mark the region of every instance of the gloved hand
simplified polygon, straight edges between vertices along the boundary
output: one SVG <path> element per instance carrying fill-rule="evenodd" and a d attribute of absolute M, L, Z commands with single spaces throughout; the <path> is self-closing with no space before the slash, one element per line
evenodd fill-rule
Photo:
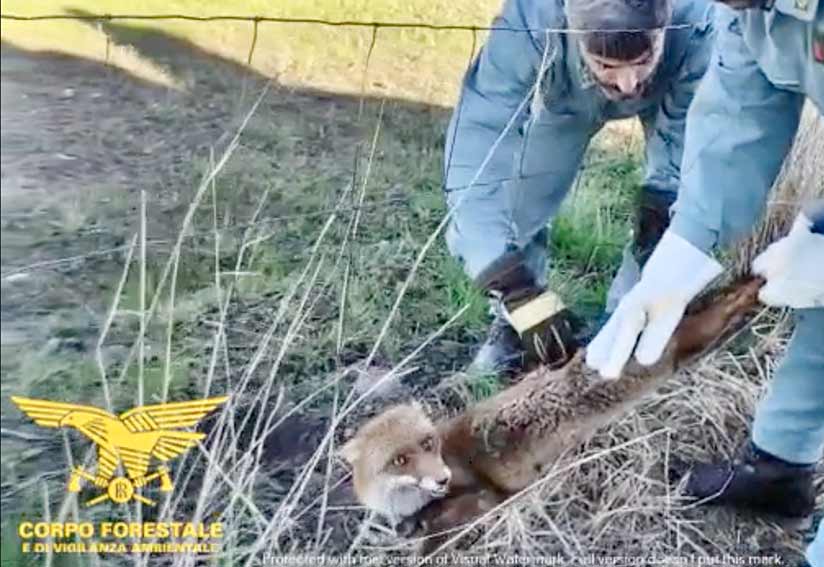
<path fill-rule="evenodd" d="M 637 360 L 644 365 L 650 365 L 658 361 L 690 301 L 716 277 L 723 271 L 722 265 L 675 233 L 667 230 L 642 271 L 641 279 L 621 301 L 615 312 L 605 326 L 587 347 L 586 363 L 607 379 L 617 379 L 634 349 Z"/>
<path fill-rule="evenodd" d="M 522 370 L 528 370 L 539 364 L 556 367 L 569 360 L 578 348 L 578 343 L 574 336 L 576 319 L 558 296 L 536 283 L 534 275 L 527 267 L 527 263 L 522 251 L 514 250 L 505 253 L 486 268 L 474 280 L 475 285 L 486 292 L 496 300 L 500 314 L 517 334 L 523 351 Z"/>
<path fill-rule="evenodd" d="M 797 309 L 824 306 L 824 235 L 812 232 L 812 221 L 802 213 L 797 217 L 789 234 L 773 243 L 753 261 L 752 271 L 766 279 L 766 284 L 760 289 L 759 298 L 764 304 L 774 306 L 787 306 Z"/>

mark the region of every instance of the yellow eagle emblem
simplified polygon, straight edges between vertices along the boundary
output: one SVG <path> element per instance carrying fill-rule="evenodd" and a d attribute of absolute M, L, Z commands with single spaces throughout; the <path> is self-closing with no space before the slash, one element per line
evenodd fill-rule
<path fill-rule="evenodd" d="M 96 407 L 12 396 L 11 400 L 38 425 L 51 428 L 68 427 L 74 428 L 90 439 L 97 447 L 97 467 L 94 475 L 79 467 L 73 469 L 67 488 L 69 492 L 80 492 L 82 478 L 107 492 L 88 501 L 88 507 L 109 499 L 117 503 L 123 503 L 134 499 L 149 505 L 155 505 L 154 501 L 139 494 L 136 490 L 157 479 L 161 480 L 160 490 L 166 492 L 174 488 L 166 465 L 159 465 L 153 473 L 148 472 L 152 457 L 165 464 L 195 445 L 205 437 L 204 433 L 178 430 L 194 426 L 209 413 L 227 400 L 228 396 L 173 403 L 142 406 L 129 410 L 117 416 Z M 115 476 L 120 463 L 127 476 Z"/>

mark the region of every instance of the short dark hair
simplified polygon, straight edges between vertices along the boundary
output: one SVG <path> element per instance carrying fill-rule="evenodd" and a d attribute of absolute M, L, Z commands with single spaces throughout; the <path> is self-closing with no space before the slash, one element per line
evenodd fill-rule
<path fill-rule="evenodd" d="M 589 53 L 602 57 L 624 61 L 630 61 L 638 58 L 652 49 L 651 35 L 645 31 L 596 31 L 586 33 L 584 39 L 584 46 Z"/>

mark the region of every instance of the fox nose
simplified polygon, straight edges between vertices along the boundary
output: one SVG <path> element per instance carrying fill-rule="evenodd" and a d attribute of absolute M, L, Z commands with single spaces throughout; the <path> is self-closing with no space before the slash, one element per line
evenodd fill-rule
<path fill-rule="evenodd" d="M 444 488 L 449 484 L 451 477 L 450 473 L 446 473 L 441 477 L 437 479 L 436 478 L 436 482 L 439 487 Z"/>

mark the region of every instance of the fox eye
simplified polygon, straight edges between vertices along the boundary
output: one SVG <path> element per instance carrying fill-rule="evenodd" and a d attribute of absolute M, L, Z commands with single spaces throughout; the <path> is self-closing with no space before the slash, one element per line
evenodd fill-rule
<path fill-rule="evenodd" d="M 407 462 L 407 458 L 406 456 L 401 454 L 402 455 L 397 455 L 393 460 L 393 465 L 397 467 L 401 467 L 405 465 Z"/>
<path fill-rule="evenodd" d="M 433 450 L 435 444 L 434 439 L 430 436 L 428 437 L 427 437 L 422 441 L 420 445 L 421 447 L 424 451 L 429 452 Z"/>

